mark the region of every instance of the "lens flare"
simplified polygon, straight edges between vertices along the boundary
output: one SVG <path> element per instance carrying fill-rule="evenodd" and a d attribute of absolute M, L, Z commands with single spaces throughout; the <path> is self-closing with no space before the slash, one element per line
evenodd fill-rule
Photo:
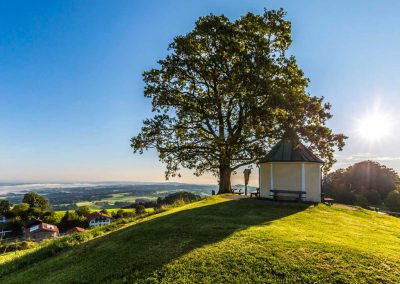
<path fill-rule="evenodd" d="M 383 113 L 379 112 L 375 112 L 367 115 L 363 118 L 358 121 L 358 132 L 361 138 L 365 139 L 371 142 L 379 141 L 385 138 L 392 134 L 393 128 L 393 120 L 387 115 Z"/>

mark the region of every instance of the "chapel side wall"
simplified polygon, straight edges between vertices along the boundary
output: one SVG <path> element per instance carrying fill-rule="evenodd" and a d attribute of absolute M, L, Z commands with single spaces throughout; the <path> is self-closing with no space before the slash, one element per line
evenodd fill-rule
<path fill-rule="evenodd" d="M 306 175 L 305 173 L 306 181 L 305 183 L 306 187 L 306 201 L 319 202 L 321 202 L 321 165 L 317 163 L 307 163 L 306 165 L 305 163 L 305 167 Z"/>

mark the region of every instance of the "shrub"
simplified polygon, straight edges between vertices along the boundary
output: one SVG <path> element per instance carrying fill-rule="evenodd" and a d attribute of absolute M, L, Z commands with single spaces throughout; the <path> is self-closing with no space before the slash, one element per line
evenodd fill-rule
<path fill-rule="evenodd" d="M 400 211 L 400 192 L 396 190 L 395 190 L 391 192 L 390 192 L 384 202 L 386 206 L 387 207 L 392 211 Z"/>
<path fill-rule="evenodd" d="M 372 191 L 368 191 L 363 194 L 366 199 L 367 199 L 370 204 L 373 204 L 378 205 L 382 203 L 382 200 L 380 194 L 375 190 L 370 190 Z"/>
<path fill-rule="evenodd" d="M 79 206 L 77 210 L 76 209 L 76 213 L 78 216 L 82 216 L 85 217 L 90 214 L 90 207 L 86 205 L 82 206 Z"/>
<path fill-rule="evenodd" d="M 0 251 L 1 253 L 12 252 L 16 251 L 29 249 L 34 248 L 39 246 L 39 244 L 35 242 L 28 241 L 24 241 L 22 242 L 18 242 L 1 244 L 0 247 Z"/>
<path fill-rule="evenodd" d="M 145 209 L 144 205 L 139 204 L 139 206 L 138 204 L 135 208 L 135 211 L 136 215 L 141 215 L 145 213 L 146 212 Z"/>
<path fill-rule="evenodd" d="M 367 199 L 362 195 L 358 195 L 356 196 L 355 205 L 365 208 L 367 208 L 369 204 Z"/>

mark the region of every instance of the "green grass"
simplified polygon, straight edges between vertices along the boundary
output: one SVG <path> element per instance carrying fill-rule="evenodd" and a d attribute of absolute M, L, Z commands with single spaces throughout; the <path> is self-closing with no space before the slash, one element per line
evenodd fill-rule
<path fill-rule="evenodd" d="M 77 202 L 76 205 L 79 206 L 88 206 L 92 209 L 99 210 L 101 210 L 103 206 L 95 204 L 98 202 L 104 202 L 108 203 L 112 205 L 116 202 L 122 202 L 135 203 L 137 199 L 142 199 L 155 200 L 158 198 L 155 196 L 148 195 L 140 196 L 133 196 L 128 193 L 114 193 L 116 194 L 111 194 L 111 196 L 107 198 L 99 199 L 101 200 L 89 201 L 85 201 Z"/>
<path fill-rule="evenodd" d="M 0 267 L 0 283 L 121 283 L 251 283 L 257 282 L 274 283 L 397 283 L 400 278 L 400 219 L 361 209 L 351 209 L 340 206 L 335 206 L 273 203 L 268 201 L 232 200 L 217 196 L 199 202 L 172 209 L 166 212 L 148 217 L 144 221 L 57 253 L 50 257 L 30 263 L 41 250 L 31 251 L 13 258 L 9 257 Z"/>
<path fill-rule="evenodd" d="M 54 211 L 55 215 L 61 219 L 65 214 L 67 210 L 62 210 L 58 211 Z M 110 209 L 107 209 L 107 212 L 110 214 L 114 213 L 112 212 L 116 212 L 121 209 L 120 208 L 114 208 Z M 134 212 L 134 209 L 122 209 L 125 212 Z M 97 212 L 101 210 L 97 209 L 92 209 L 89 211 L 93 212 Z M 147 208 L 146 210 L 148 211 L 153 208 Z M 75 211 L 73 210 L 68 210 L 71 211 Z"/>

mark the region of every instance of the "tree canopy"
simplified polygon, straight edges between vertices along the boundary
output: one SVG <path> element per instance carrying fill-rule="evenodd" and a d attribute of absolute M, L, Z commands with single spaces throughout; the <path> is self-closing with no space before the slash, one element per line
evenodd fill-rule
<path fill-rule="evenodd" d="M 4 199 L 0 201 L 0 215 L 6 215 L 10 212 L 12 205 L 10 201 Z"/>
<path fill-rule="evenodd" d="M 323 97 L 311 96 L 307 91 L 309 81 L 298 66 L 295 57 L 287 55 L 287 51 L 291 44 L 291 23 L 285 19 L 285 11 L 266 10 L 262 16 L 249 13 L 234 21 L 224 16 L 208 15 L 197 20 L 194 30 L 185 35 L 177 36 L 169 46 L 169 53 L 165 59 L 158 61 L 159 66 L 144 73 L 145 96 L 152 100 L 154 116 L 145 120 L 141 132 L 130 140 L 134 152 L 142 153 L 145 149 L 154 148 L 158 151 L 160 160 L 166 163 L 166 178 L 178 175 L 181 167 L 192 169 L 197 176 L 209 172 L 219 177 L 219 193 L 229 192 L 231 188 L 230 180 L 231 174 L 240 167 L 253 163 L 266 154 L 272 145 L 289 133 L 293 133 L 319 155 L 325 162 L 325 170 L 329 169 L 334 162 L 333 151 L 336 146 L 340 151 L 344 145 L 345 135 L 335 134 L 325 124 L 331 117 L 329 103 L 325 103 Z"/>
<path fill-rule="evenodd" d="M 356 201 L 357 196 L 363 196 L 371 204 L 381 204 L 383 200 L 387 197 L 388 193 L 396 189 L 399 184 L 400 180 L 399 176 L 396 171 L 377 162 L 371 161 L 362 161 L 364 162 L 357 163 L 345 169 L 340 169 L 327 175 L 323 181 L 323 191 L 328 195 L 343 203 L 352 204 Z"/>
<path fill-rule="evenodd" d="M 24 195 L 23 200 L 22 202 L 25 203 L 29 204 L 29 205 L 32 209 L 35 208 L 38 210 L 43 212 L 48 211 L 51 209 L 49 200 L 43 196 L 40 195 L 34 192 L 29 192 Z"/>

